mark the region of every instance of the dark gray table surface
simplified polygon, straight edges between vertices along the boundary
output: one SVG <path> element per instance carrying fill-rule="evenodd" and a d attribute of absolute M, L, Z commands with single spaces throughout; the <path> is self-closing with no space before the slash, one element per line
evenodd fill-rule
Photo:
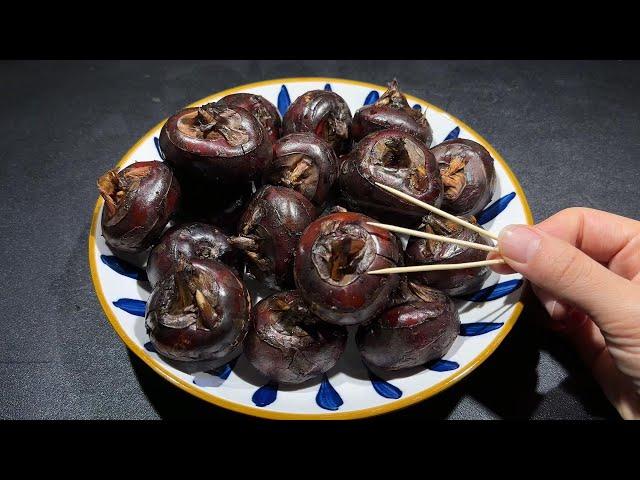
<path fill-rule="evenodd" d="M 639 218 L 637 187 L 640 181 L 640 62 L 494 61 L 100 61 L 59 62 L 0 62 L 0 249 L 0 315 L 3 335 L 0 341 L 0 419 L 109 419 L 204 418 L 252 420 L 197 400 L 164 381 L 128 351 L 109 324 L 93 291 L 87 259 L 87 238 L 96 194 L 95 181 L 100 174 L 112 167 L 138 138 L 163 118 L 196 99 L 239 84 L 286 76 L 333 76 L 384 84 L 396 75 L 405 91 L 434 103 L 469 123 L 500 151 L 522 183 L 537 221 L 569 206 L 583 205 Z M 460 383 L 430 400 L 379 418 L 384 420 L 424 418 L 478 419 L 513 418 L 558 419 L 617 418 L 598 388 L 571 351 L 560 339 L 538 327 L 536 321 L 543 313 L 537 303 L 530 300 L 512 333 L 488 360 Z"/>

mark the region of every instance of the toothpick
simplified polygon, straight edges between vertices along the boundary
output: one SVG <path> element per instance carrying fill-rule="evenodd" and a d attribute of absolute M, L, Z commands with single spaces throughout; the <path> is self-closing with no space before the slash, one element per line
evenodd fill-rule
<path fill-rule="evenodd" d="M 478 226 L 461 219 L 453 215 L 404 193 L 393 188 L 378 182 L 375 182 L 375 184 L 392 194 L 403 199 L 408 202 L 448 219 L 493 240 L 498 240 L 498 235 L 483 229 Z"/>
<path fill-rule="evenodd" d="M 497 247 L 448 237 L 414 230 L 409 229 L 392 225 L 373 222 L 366 222 L 370 225 L 378 227 L 387 230 L 408 235 L 442 242 L 455 244 L 489 252 L 497 252 L 499 251 Z"/>
<path fill-rule="evenodd" d="M 492 260 L 488 260 L 454 264 L 445 264 L 423 265 L 400 267 L 395 267 L 369 271 L 366 273 L 371 274 L 386 274 L 409 273 L 445 270 L 451 270 L 469 268 L 475 268 L 506 263 L 502 259 L 496 259 Z"/>

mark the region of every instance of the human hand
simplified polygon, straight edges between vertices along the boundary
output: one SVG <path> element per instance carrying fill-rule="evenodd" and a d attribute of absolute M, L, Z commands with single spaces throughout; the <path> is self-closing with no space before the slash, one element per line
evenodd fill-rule
<path fill-rule="evenodd" d="M 624 419 L 640 419 L 640 222 L 605 212 L 586 208 L 569 208 L 534 226 L 512 225 L 504 228 L 499 235 L 498 248 L 507 265 L 498 265 L 493 268 L 500 273 L 521 272 L 532 284 L 532 288 L 551 316 L 553 329 L 563 333 L 575 347 L 613 405 Z M 488 258 L 499 258 L 493 252 Z"/>

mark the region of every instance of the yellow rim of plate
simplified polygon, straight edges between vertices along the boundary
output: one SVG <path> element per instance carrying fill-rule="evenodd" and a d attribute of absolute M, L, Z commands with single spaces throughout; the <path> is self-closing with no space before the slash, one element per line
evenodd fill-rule
<path fill-rule="evenodd" d="M 523 308 L 523 303 L 518 301 L 510 317 L 505 323 L 494 340 L 473 360 L 445 379 L 431 387 L 415 394 L 380 406 L 345 412 L 317 414 L 303 414 L 278 412 L 248 406 L 221 398 L 199 389 L 175 375 L 146 353 L 140 346 L 133 342 L 120 325 L 104 295 L 97 271 L 95 252 L 96 247 L 95 232 L 99 214 L 103 200 L 99 196 L 94 209 L 88 244 L 89 261 L 93 285 L 101 305 L 112 326 L 129 349 L 158 374 L 179 388 L 205 401 L 243 414 L 272 419 L 354 419 L 373 416 L 401 409 L 431 397 L 458 382 L 476 368 L 491 355 L 513 327 Z M 308 82 L 341 83 L 360 86 L 375 90 L 386 90 L 386 87 L 366 82 L 330 77 L 294 77 L 269 80 L 246 84 L 219 92 L 192 103 L 188 107 L 201 105 L 230 94 L 261 86 Z M 447 116 L 461 128 L 476 136 L 479 141 L 502 166 L 513 184 L 523 206 L 528 224 L 533 224 L 533 217 L 525 195 L 516 177 L 500 154 L 481 136 L 465 123 L 438 107 L 420 98 L 405 94 L 410 101 L 420 104 Z M 137 148 L 149 138 L 165 123 L 165 119 L 150 130 L 131 147 L 118 163 L 116 168 L 123 166 Z"/>

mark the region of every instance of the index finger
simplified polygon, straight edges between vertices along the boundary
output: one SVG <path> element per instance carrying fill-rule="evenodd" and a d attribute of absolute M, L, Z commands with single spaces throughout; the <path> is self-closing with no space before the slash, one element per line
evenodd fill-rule
<path fill-rule="evenodd" d="M 596 261 L 608 263 L 632 241 L 635 237 L 640 236 L 640 222 L 607 212 L 588 208 L 577 207 L 563 210 L 538 224 L 536 228 L 565 241 L 575 246 Z"/>
<path fill-rule="evenodd" d="M 614 273 L 632 281 L 640 283 L 640 222 L 627 218 L 606 212 L 587 208 L 571 208 L 563 211 L 538 224 L 537 228 L 556 237 L 564 240 L 578 248 L 595 260 L 605 265 Z"/>
<path fill-rule="evenodd" d="M 536 225 L 538 229 L 574 245 L 590 257 L 599 262 L 607 265 L 610 270 L 619 275 L 632 281 L 640 283 L 640 222 L 635 220 L 599 210 L 580 207 L 573 207 L 559 212 Z M 508 274 L 513 272 L 506 264 L 492 267 L 497 273 Z M 499 258 L 498 254 L 491 253 L 487 258 Z"/>

